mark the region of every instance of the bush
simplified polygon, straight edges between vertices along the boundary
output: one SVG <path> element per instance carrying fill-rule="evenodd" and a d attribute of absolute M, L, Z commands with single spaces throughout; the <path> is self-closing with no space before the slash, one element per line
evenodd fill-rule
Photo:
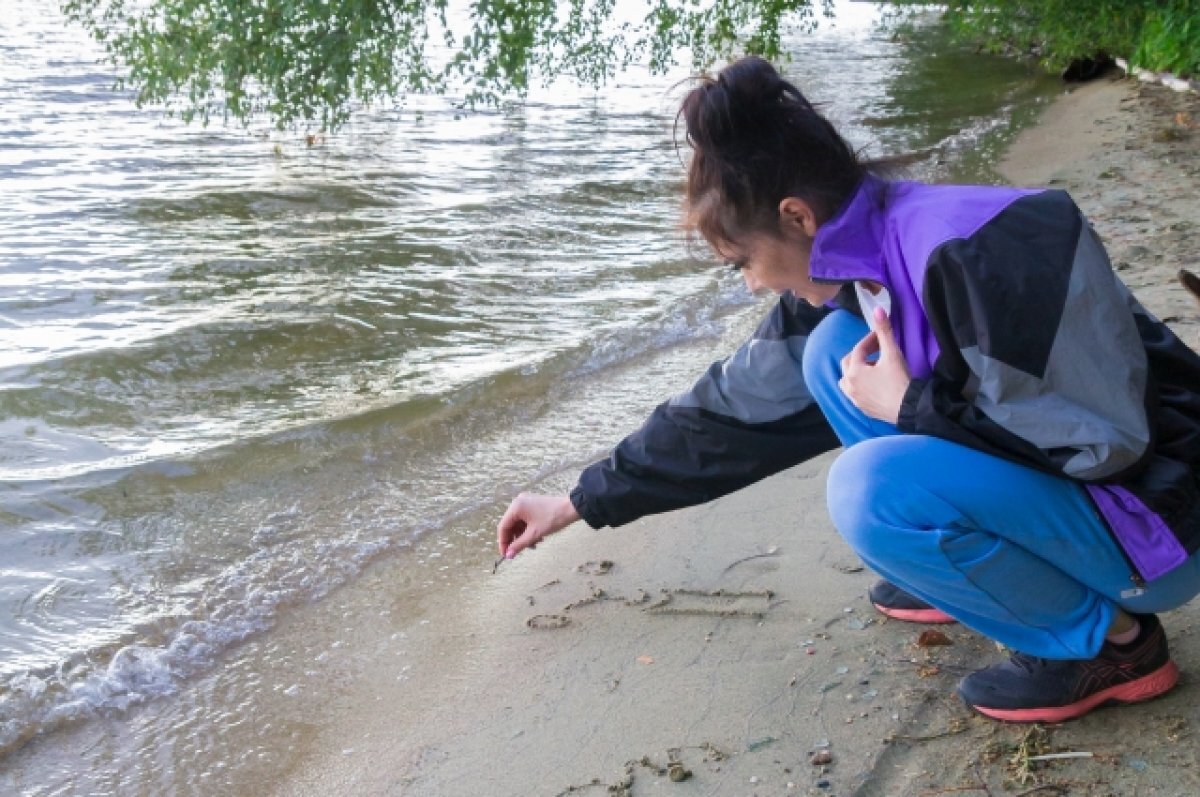
<path fill-rule="evenodd" d="M 1130 58 L 1134 65 L 1157 71 L 1170 71 L 1187 75 L 1200 74 L 1200 0 L 986 0 L 948 0 L 945 17 L 958 36 L 975 41 L 989 51 L 1036 55 L 1048 69 L 1061 69 L 1075 59 L 1102 56 Z"/>
<path fill-rule="evenodd" d="M 1183 75 L 1195 76 L 1200 75 L 1200 0 L 1172 0 L 1166 6 L 1149 11 L 1142 27 L 1138 43 L 1132 59 L 1135 64 L 1154 71 L 1168 71 Z"/>

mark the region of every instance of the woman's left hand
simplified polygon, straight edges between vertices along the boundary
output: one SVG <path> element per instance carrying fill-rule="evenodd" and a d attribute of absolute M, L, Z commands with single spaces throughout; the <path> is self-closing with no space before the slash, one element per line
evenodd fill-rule
<path fill-rule="evenodd" d="M 893 424 L 897 423 L 901 405 L 911 379 L 903 353 L 896 342 L 889 317 L 881 308 L 876 308 L 874 315 L 874 330 L 864 337 L 841 361 L 843 375 L 838 386 L 855 406 L 870 417 Z M 880 356 L 873 362 L 868 361 L 868 357 L 877 352 Z"/>

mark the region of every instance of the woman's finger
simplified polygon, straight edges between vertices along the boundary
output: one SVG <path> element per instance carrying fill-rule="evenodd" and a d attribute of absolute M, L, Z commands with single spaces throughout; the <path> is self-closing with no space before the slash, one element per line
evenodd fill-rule
<path fill-rule="evenodd" d="M 882 308 L 877 307 L 874 311 L 874 332 L 876 335 L 881 354 L 886 350 L 890 352 L 898 349 L 898 345 L 896 342 L 892 325 L 890 318 Z"/>
<path fill-rule="evenodd" d="M 851 366 L 861 363 L 863 364 L 867 363 L 867 358 L 879 350 L 879 340 L 875 331 L 871 331 L 860 340 L 853 348 L 848 355 Z"/>
<path fill-rule="evenodd" d="M 526 522 L 521 518 L 522 506 L 522 496 L 518 496 L 510 504 L 497 526 L 497 540 L 499 553 L 503 556 L 514 539 L 520 536 L 526 529 Z"/>
<path fill-rule="evenodd" d="M 540 540 L 541 536 L 535 528 L 530 526 L 526 526 L 522 533 L 511 542 L 503 553 L 506 558 L 511 559 L 523 550 L 535 547 Z"/>

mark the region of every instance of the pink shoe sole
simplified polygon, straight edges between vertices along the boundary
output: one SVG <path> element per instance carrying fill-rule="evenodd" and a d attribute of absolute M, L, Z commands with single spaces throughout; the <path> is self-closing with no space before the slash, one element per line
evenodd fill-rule
<path fill-rule="evenodd" d="M 1060 722 L 1077 718 L 1108 702 L 1131 703 L 1146 701 L 1164 694 L 1177 684 L 1180 672 L 1173 661 L 1169 661 L 1155 672 L 1131 682 L 1115 686 L 1093 694 L 1082 700 L 1068 706 L 1025 709 L 997 709 L 980 706 L 971 706 L 978 712 L 994 719 L 1012 722 Z"/>
<path fill-rule="evenodd" d="M 909 622 L 931 624 L 941 624 L 958 622 L 954 618 L 936 608 L 916 609 L 902 609 L 883 606 L 879 604 L 873 604 L 880 613 L 897 620 Z"/>

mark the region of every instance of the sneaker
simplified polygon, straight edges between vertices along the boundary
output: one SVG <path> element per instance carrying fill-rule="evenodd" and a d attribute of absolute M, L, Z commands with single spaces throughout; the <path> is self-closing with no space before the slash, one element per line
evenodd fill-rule
<path fill-rule="evenodd" d="M 871 601 L 878 611 L 889 617 L 904 621 L 923 623 L 955 623 L 954 618 L 885 580 L 880 580 L 869 589 L 868 594 Z"/>
<path fill-rule="evenodd" d="M 1105 642 L 1096 658 L 1091 660 L 1046 660 L 1018 653 L 1009 660 L 967 676 L 958 684 L 958 693 L 971 708 L 994 719 L 1016 722 L 1059 722 L 1080 717 L 1093 709 L 1109 703 L 1132 703 L 1151 699 L 1167 692 L 1177 683 L 1180 672 L 1169 656 L 1165 634 L 1155 615 L 1137 615 L 1142 630 L 1137 639 L 1125 646 Z"/>

